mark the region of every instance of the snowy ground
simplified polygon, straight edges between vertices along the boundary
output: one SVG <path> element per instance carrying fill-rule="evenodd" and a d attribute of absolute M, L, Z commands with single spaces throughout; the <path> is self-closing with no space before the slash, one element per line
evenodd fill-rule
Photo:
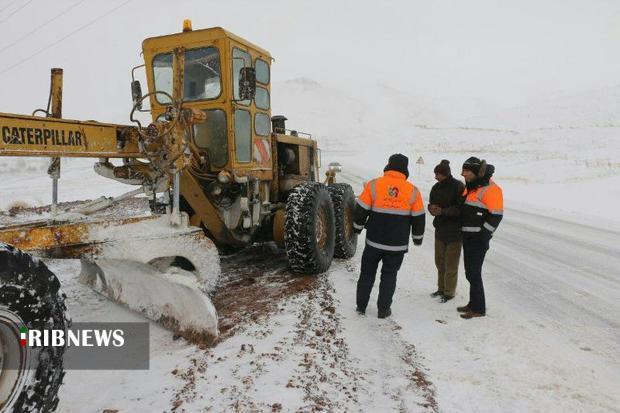
<path fill-rule="evenodd" d="M 385 89 L 381 117 L 372 117 L 372 104 L 307 79 L 297 79 L 286 84 L 291 96 L 284 96 L 285 106 L 299 109 L 288 117 L 297 121 L 290 127 L 315 131 L 324 149 L 323 164 L 336 159 L 344 165 L 343 178 L 359 192 L 362 182 L 380 173 L 389 154 L 400 151 L 410 156 L 412 178 L 427 197 L 432 180 L 432 167 L 442 158 L 450 159 L 456 176 L 463 161 L 474 153 L 497 165 L 496 180 L 504 189 L 507 206 L 504 219 L 487 256 L 484 273 L 489 316 L 467 321 L 458 317 L 455 307 L 466 303 L 468 288 L 461 268 L 457 299 L 442 305 L 428 296 L 436 287 L 430 219 L 423 247 L 411 249 L 400 272 L 391 320 L 378 320 L 373 305 L 365 317 L 354 314 L 354 296 L 363 238 L 359 242 L 358 255 L 349 261 L 336 261 L 328 273 L 319 277 L 296 277 L 289 273 L 282 252 L 270 246 L 258 246 L 224 260 L 224 286 L 215 303 L 222 317 L 223 339 L 215 348 L 201 349 L 187 344 L 154 324 L 151 328 L 151 370 L 134 372 L 68 371 L 61 393 L 60 412 L 142 411 L 377 411 L 512 412 L 617 411 L 620 401 L 616 387 L 620 380 L 620 221 L 615 208 L 620 198 L 619 122 L 599 105 L 587 116 L 575 106 L 566 116 L 554 109 L 536 109 L 543 119 L 516 114 L 464 121 L 467 126 L 432 126 L 430 111 L 415 119 L 406 112 L 411 107 L 404 97 Z M 48 204 L 51 187 L 44 161 L 4 160 L 0 161 L 3 190 L 0 194 L 0 209 Z M 50 261 L 50 266 L 62 279 L 72 317 L 75 321 L 140 320 L 139 316 L 109 302 L 77 283 L 78 262 Z M 64 162 L 59 194 L 62 201 L 93 198 L 105 194 L 119 194 L 129 189 L 92 174 L 90 161 L 71 160 Z M 311 105 L 327 94 L 334 100 L 323 105 Z M 418 167 L 414 162 L 421 155 L 426 163 Z M 580 113 L 576 123 L 571 123 L 573 113 Z M 292 102 L 309 102 L 306 108 Z M 12 219 L 6 212 L 0 222 Z M 532 122 L 518 123 L 520 116 Z"/>
<path fill-rule="evenodd" d="M 280 251 L 271 250 L 272 268 L 253 275 L 244 292 L 265 288 L 280 288 L 283 280 L 273 281 L 270 275 L 293 277 L 293 282 L 302 285 L 289 296 L 279 296 L 266 311 L 261 303 L 245 306 L 238 327 L 215 348 L 202 350 L 173 340 L 169 333 L 152 324 L 150 372 L 105 372 L 69 371 L 61 392 L 61 412 L 97 412 L 106 408 L 127 411 L 246 411 L 348 410 L 359 411 L 615 411 L 619 401 L 614 388 L 620 377 L 617 343 L 620 339 L 618 279 L 614 271 L 620 268 L 620 248 L 612 243 L 616 233 L 510 209 L 511 220 L 504 223 L 489 252 L 485 278 L 489 306 L 487 318 L 468 321 L 460 319 L 454 308 L 466 301 L 466 287 L 462 278 L 455 301 L 443 305 L 427 296 L 434 286 L 431 230 L 423 247 L 410 250 L 401 272 L 391 320 L 376 320 L 376 311 L 371 304 L 367 316 L 357 316 L 353 310 L 359 255 L 349 262 L 337 261 L 328 273 L 317 279 L 288 275 Z M 51 262 L 52 269 L 62 276 L 74 320 L 135 320 L 139 317 L 103 299 L 76 282 L 78 263 Z M 250 260 L 263 251 L 251 251 L 233 259 L 231 266 L 241 273 Z"/>
<path fill-rule="evenodd" d="M 309 411 L 313 410 L 354 411 L 614 411 L 620 401 L 614 389 L 620 378 L 619 278 L 620 252 L 617 228 L 589 225 L 562 215 L 508 207 L 501 229 L 492 242 L 485 270 L 488 310 L 487 318 L 467 321 L 460 319 L 454 308 L 466 302 L 467 287 L 462 272 L 456 300 L 442 305 L 428 296 L 435 286 L 431 227 L 421 248 L 411 248 L 401 271 L 391 320 L 378 320 L 373 306 L 363 318 L 353 312 L 355 284 L 359 269 L 359 254 L 348 262 L 336 261 L 328 273 L 318 278 L 291 276 L 281 252 L 273 248 L 256 247 L 224 263 L 232 297 L 221 296 L 222 315 L 235 325 L 216 348 L 201 349 L 173 339 L 170 333 L 153 324 L 151 328 L 151 370 L 134 372 L 68 371 L 62 391 L 59 412 L 98 412 L 108 408 L 128 411 Z M 138 316 L 102 298 L 77 282 L 78 262 L 52 261 L 49 266 L 62 277 L 72 318 L 77 321 L 140 320 Z M 357 189 L 368 176 L 367 169 L 349 170 L 342 177 Z M 13 192 L 16 198 L 39 178 L 21 176 Z M 278 292 L 264 300 L 242 301 L 234 297 L 258 292 L 262 297 L 265 292 Z M 75 170 L 68 166 L 68 178 L 84 172 L 78 163 Z M 420 185 L 425 192 L 429 182 L 421 178 Z M 92 189 L 82 186 L 87 196 Z"/>

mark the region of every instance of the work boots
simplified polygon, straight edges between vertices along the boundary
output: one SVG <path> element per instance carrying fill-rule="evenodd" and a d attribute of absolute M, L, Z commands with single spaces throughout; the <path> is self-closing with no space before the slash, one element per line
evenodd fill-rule
<path fill-rule="evenodd" d="M 462 319 L 469 319 L 479 317 L 484 317 L 486 313 L 482 313 L 470 311 L 468 312 L 466 312 L 460 315 Z"/>
<path fill-rule="evenodd" d="M 468 303 L 467 305 L 459 307 L 457 307 L 457 311 L 463 313 L 472 312 L 472 310 L 469 305 Z"/>
<path fill-rule="evenodd" d="M 464 313 L 459 316 L 464 319 L 469 319 L 479 317 L 484 317 L 486 313 L 482 312 L 482 313 L 474 311 L 470 306 L 468 303 L 466 306 L 457 307 L 457 311 L 462 313 Z"/>
<path fill-rule="evenodd" d="M 438 290 L 434 292 L 429 295 L 434 298 L 435 297 L 442 296 L 443 294 L 443 292 L 439 290 Z"/>
<path fill-rule="evenodd" d="M 380 319 L 384 319 L 388 317 L 392 314 L 391 309 L 388 308 L 387 310 L 379 310 L 378 313 L 378 318 Z"/>

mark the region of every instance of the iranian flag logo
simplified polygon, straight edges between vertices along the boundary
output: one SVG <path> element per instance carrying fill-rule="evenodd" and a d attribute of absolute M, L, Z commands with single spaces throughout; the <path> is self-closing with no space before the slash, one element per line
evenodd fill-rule
<path fill-rule="evenodd" d="M 27 337 L 28 329 L 24 326 L 23 326 L 19 328 L 20 334 L 20 344 L 23 348 L 24 347 L 27 345 Z"/>

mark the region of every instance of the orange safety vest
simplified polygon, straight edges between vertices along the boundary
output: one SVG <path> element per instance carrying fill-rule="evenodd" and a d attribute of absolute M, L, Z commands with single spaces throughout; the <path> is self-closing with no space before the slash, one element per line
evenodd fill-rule
<path fill-rule="evenodd" d="M 409 233 L 416 240 L 422 240 L 424 232 L 425 218 L 424 204 L 420 191 L 412 183 L 408 182 L 405 175 L 397 171 L 387 170 L 382 177 L 372 180 L 366 184 L 362 193 L 358 198 L 355 214 L 354 229 L 360 231 L 365 228 L 367 229 L 366 240 L 367 245 L 387 251 L 407 251 L 409 243 Z"/>
<path fill-rule="evenodd" d="M 465 198 L 461 215 L 462 217 L 462 231 L 469 234 L 484 233 L 491 235 L 495 232 L 503 216 L 503 194 L 502 190 L 495 182 L 491 180 L 488 185 L 483 186 L 470 191 L 466 189 L 463 194 Z"/>

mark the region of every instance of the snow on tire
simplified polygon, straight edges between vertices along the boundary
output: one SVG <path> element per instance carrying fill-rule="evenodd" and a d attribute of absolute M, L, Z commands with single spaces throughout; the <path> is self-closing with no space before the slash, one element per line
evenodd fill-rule
<path fill-rule="evenodd" d="M 347 259 L 354 256 L 357 248 L 357 235 L 353 229 L 354 212 L 356 200 L 352 187 L 348 184 L 344 183 L 336 183 L 327 186 L 334 206 L 335 222 L 335 242 L 334 257 Z"/>
<path fill-rule="evenodd" d="M 326 186 L 317 182 L 308 182 L 295 187 L 288 196 L 286 207 L 285 230 L 285 248 L 290 265 L 295 272 L 307 274 L 318 274 L 326 271 L 330 266 L 334 255 L 335 237 L 335 221 L 333 204 Z"/>
<path fill-rule="evenodd" d="M 61 292 L 59 280 L 41 261 L 11 246 L 0 243 L 0 337 L 2 350 L 21 349 L 18 344 L 19 334 L 12 336 L 11 332 L 17 322 L 31 329 L 52 329 L 65 330 L 71 325 L 66 315 L 65 295 Z M 8 412 L 54 412 L 58 404 L 58 392 L 64 376 L 63 359 L 65 347 L 26 347 L 21 351 L 28 351 L 26 357 L 18 355 L 19 362 L 12 369 L 0 369 L 0 393 L 2 397 L 0 404 Z M 24 374 L 17 380 L 14 370 Z"/>

